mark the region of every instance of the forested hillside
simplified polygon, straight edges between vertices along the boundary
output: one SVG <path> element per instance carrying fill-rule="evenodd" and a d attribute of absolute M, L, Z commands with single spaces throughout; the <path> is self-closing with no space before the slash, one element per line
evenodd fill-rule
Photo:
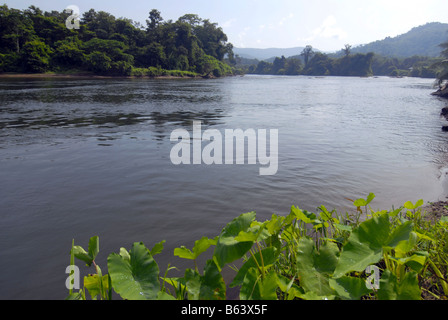
<path fill-rule="evenodd" d="M 34 73 L 57 72 L 85 72 L 101 75 L 145 76 L 172 75 L 181 75 L 222 76 L 232 73 L 233 47 L 223 30 L 215 23 L 188 13 L 175 21 L 165 21 L 159 11 L 154 9 L 150 12 L 145 26 L 126 18 L 117 18 L 106 12 L 92 9 L 82 15 L 79 29 L 68 29 L 65 22 L 71 13 L 54 11 L 44 12 L 33 5 L 25 10 L 14 9 L 4 5 L 0 7 L 0 72 L 17 72 Z"/>
<path fill-rule="evenodd" d="M 394 37 L 388 37 L 382 40 L 376 41 L 365 45 L 357 46 L 352 49 L 353 53 L 363 53 L 374 52 L 378 55 L 397 58 L 408 58 L 413 56 L 440 57 L 441 51 L 440 44 L 446 42 L 448 35 L 448 24 L 433 22 L 417 27 L 404 34 Z"/>

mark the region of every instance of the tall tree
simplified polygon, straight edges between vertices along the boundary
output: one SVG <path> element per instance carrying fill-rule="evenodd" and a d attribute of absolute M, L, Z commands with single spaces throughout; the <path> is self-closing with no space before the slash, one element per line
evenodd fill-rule
<path fill-rule="evenodd" d="M 448 42 L 446 42 L 440 45 L 443 50 L 440 55 L 445 58 L 447 58 L 441 62 L 440 63 L 440 71 L 437 78 L 438 83 L 441 88 L 444 84 L 444 82 L 448 80 Z"/>
<path fill-rule="evenodd" d="M 351 50 L 352 46 L 348 44 L 346 44 L 343 49 L 344 54 L 345 56 L 349 56 L 351 54 Z"/>
<path fill-rule="evenodd" d="M 303 50 L 301 54 L 301 55 L 304 59 L 305 65 L 306 68 L 308 65 L 310 60 L 314 54 L 314 51 L 312 46 L 311 45 L 307 45 Z"/>

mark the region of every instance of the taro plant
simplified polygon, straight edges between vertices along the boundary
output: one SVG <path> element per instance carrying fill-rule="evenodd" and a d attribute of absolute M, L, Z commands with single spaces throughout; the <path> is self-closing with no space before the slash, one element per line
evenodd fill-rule
<path fill-rule="evenodd" d="M 124 299 L 201 300 L 225 300 L 227 296 L 227 287 L 239 289 L 239 300 L 319 300 L 353 300 L 368 299 L 391 300 L 421 300 L 423 291 L 439 299 L 446 298 L 448 291 L 447 275 L 448 255 L 447 242 L 448 238 L 446 217 L 432 225 L 421 212 L 422 200 L 414 204 L 409 202 L 399 209 L 388 211 L 373 211 L 369 206 L 376 196 L 371 193 L 367 198 L 352 201 L 358 213 L 354 218 L 339 216 L 336 211 L 329 211 L 323 206 L 319 207 L 319 214 L 312 213 L 293 206 L 288 216 L 273 215 L 268 221 L 257 221 L 255 212 L 243 214 L 229 222 L 217 237 L 212 239 L 204 237 L 194 243 L 191 250 L 183 246 L 174 250 L 174 256 L 191 261 L 193 268 L 185 270 L 182 277 L 169 277 L 168 273 L 174 268 L 169 265 L 162 277 L 154 257 L 163 251 L 164 241 L 149 249 L 142 243 L 135 243 L 129 251 L 122 247 L 118 253 L 111 253 L 107 259 L 108 274 L 103 275 L 95 260 L 99 250 L 99 238 L 90 238 L 88 250 L 72 245 L 71 262 L 76 258 L 95 268 L 96 273 L 84 278 L 84 288 L 77 293 L 69 292 L 69 299 L 86 299 L 86 290 L 93 299 L 112 299 L 112 290 Z M 212 256 L 200 270 L 198 258 L 212 247 Z M 230 283 L 226 284 L 222 272 L 225 268 L 231 268 L 236 272 Z M 378 271 L 370 275 L 372 269 Z"/>

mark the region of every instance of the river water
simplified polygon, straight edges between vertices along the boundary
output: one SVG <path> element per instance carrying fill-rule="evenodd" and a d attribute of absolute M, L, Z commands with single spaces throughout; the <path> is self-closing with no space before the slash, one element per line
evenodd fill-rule
<path fill-rule="evenodd" d="M 164 252 L 156 258 L 163 274 L 169 262 L 183 268 L 182 261 L 173 259 L 173 249 L 182 245 L 189 247 L 202 236 L 215 237 L 227 223 L 240 214 L 256 210 L 259 221 L 268 218 L 274 213 L 287 215 L 292 205 L 314 212 L 321 205 L 341 211 L 353 209 L 347 198 L 356 199 L 375 193 L 372 209 L 388 209 L 402 205 L 405 201 L 433 201 L 445 199 L 445 169 L 447 161 L 448 137 L 441 129 L 444 122 L 439 116 L 445 102 L 431 95 L 433 80 L 413 78 L 338 78 L 247 76 L 210 80 L 88 79 L 0 79 L 0 299 L 64 299 L 67 294 L 65 269 L 70 261 L 69 253 L 72 240 L 86 249 L 90 236 L 100 236 L 100 253 L 97 262 L 105 271 L 107 254 L 141 241 L 149 247 L 166 239 Z M 171 132 L 178 129 L 192 130 L 193 121 L 202 121 L 202 130 L 215 129 L 223 133 L 228 129 L 278 130 L 278 171 L 274 176 L 259 175 L 260 165 L 173 165 L 170 153 L 176 142 L 170 141 Z"/>

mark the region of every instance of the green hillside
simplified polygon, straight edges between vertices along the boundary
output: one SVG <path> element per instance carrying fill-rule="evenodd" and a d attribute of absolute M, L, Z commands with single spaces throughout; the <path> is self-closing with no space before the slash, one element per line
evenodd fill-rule
<path fill-rule="evenodd" d="M 416 56 L 439 57 L 442 50 L 439 45 L 448 39 L 448 24 L 433 22 L 414 28 L 406 33 L 393 38 L 388 37 L 383 40 L 376 41 L 371 43 L 352 48 L 352 53 L 364 53 L 373 52 L 378 55 L 392 57 L 399 57 L 403 58 Z"/>

